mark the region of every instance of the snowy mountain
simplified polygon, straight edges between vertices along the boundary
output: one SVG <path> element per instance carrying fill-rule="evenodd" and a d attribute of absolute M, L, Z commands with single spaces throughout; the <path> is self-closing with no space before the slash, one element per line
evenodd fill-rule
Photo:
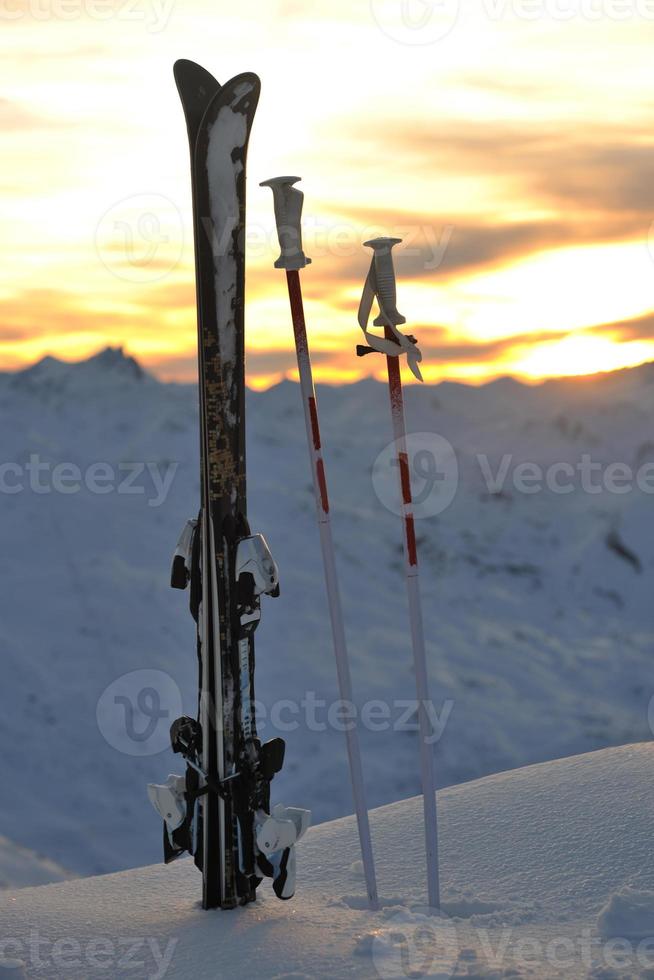
<path fill-rule="evenodd" d="M 69 364 L 48 358 L 24 372 L 0 375 L 2 534 L 6 559 L 0 571 L 0 644 L 4 676 L 0 692 L 1 780 L 0 833 L 79 874 L 103 873 L 159 860 L 160 829 L 144 788 L 180 767 L 166 747 L 166 728 L 177 713 L 196 711 L 195 642 L 186 596 L 167 587 L 170 556 L 185 519 L 195 514 L 199 499 L 195 388 L 158 382 L 121 351 L 107 350 L 85 362 Z M 648 739 L 651 688 L 654 450 L 654 364 L 608 375 L 525 386 L 507 378 L 478 388 L 455 384 L 407 388 L 407 419 L 414 451 L 414 480 L 422 516 L 418 524 L 432 697 L 444 732 L 434 750 L 439 784 L 453 784 L 501 770 L 611 745 Z M 298 387 L 288 381 L 268 391 L 249 394 L 248 470 L 251 524 L 266 534 L 281 570 L 282 596 L 266 602 L 257 638 L 257 686 L 265 738 L 281 733 L 288 741 L 286 767 L 275 781 L 275 799 L 313 808 L 317 822 L 352 812 L 343 739 L 333 708 L 337 693 Z M 410 701 L 415 697 L 401 558 L 401 533 L 395 508 L 396 476 L 386 453 L 390 430 L 386 389 L 374 381 L 318 389 L 355 693 L 365 717 L 361 734 L 370 803 L 378 806 L 419 792 L 417 746 Z"/>
<path fill-rule="evenodd" d="M 70 873 L 46 857 L 28 849 L 17 845 L 13 842 L 4 837 L 0 836 L 0 889 L 11 887 L 23 887 L 40 885 L 56 881 L 62 881 L 72 877 Z"/>
<path fill-rule="evenodd" d="M 382 911 L 367 911 L 354 818 L 344 818 L 312 829 L 298 847 L 299 892 L 291 903 L 281 903 L 264 887 L 257 904 L 229 912 L 203 912 L 198 905 L 199 877 L 190 860 L 72 882 L 0 894 L 0 918 L 6 938 L 0 975 L 15 978 L 123 977 L 177 980 L 209 980 L 216 977 L 270 980 L 415 978 L 485 980 L 650 980 L 654 973 L 654 873 L 650 855 L 654 827 L 653 746 L 637 745 L 598 752 L 489 777 L 440 792 L 443 915 L 426 914 L 420 799 L 411 799 L 384 807 L 372 813 L 372 829 L 378 857 Z"/>

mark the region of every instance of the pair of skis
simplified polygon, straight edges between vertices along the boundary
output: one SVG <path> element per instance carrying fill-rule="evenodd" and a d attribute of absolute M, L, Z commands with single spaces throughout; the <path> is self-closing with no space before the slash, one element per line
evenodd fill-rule
<path fill-rule="evenodd" d="M 295 845 L 309 825 L 309 811 L 270 805 L 270 782 L 283 764 L 285 744 L 279 737 L 262 745 L 256 729 L 254 678 L 254 634 L 260 620 L 262 595 L 279 595 L 278 570 L 263 536 L 251 534 L 247 519 L 246 494 L 244 336 L 246 156 L 250 132 L 260 93 L 260 82 L 255 74 L 241 74 L 222 87 L 207 71 L 190 61 L 177 61 L 174 72 L 187 123 L 191 157 L 197 303 L 200 419 L 201 506 L 198 520 L 187 522 L 174 556 L 171 585 L 183 589 L 190 585 L 190 609 L 197 626 L 199 689 L 197 718 L 179 718 L 171 728 L 172 749 L 186 760 L 186 776 L 170 776 L 165 785 L 149 787 L 149 796 L 164 821 L 164 855 L 167 862 L 189 851 L 203 875 L 203 908 L 231 908 L 254 901 L 260 880 L 268 875 L 279 898 L 291 898 L 295 886 Z"/>

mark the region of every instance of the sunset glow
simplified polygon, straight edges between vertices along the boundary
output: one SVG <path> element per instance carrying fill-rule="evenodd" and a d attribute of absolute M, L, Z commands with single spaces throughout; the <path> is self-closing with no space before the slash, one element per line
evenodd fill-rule
<path fill-rule="evenodd" d="M 73 361 L 108 345 L 121 345 L 161 378 L 191 380 L 195 375 L 194 273 L 186 133 L 172 75 L 173 60 L 186 56 L 206 65 L 222 81 L 242 70 L 256 70 L 264 85 L 249 156 L 247 345 L 249 383 L 258 389 L 296 375 L 285 280 L 272 266 L 277 253 L 270 195 L 258 182 L 277 173 L 302 173 L 305 195 L 305 246 L 314 263 L 304 272 L 307 318 L 318 381 L 341 383 L 385 371 L 381 358 L 356 359 L 358 301 L 370 256 L 360 243 L 377 232 L 404 238 L 397 252 L 398 304 L 423 347 L 425 380 L 460 379 L 475 383 L 507 374 L 528 380 L 616 369 L 654 359 L 654 158 L 650 80 L 654 19 L 643 5 L 593 6 L 572 0 L 566 5 L 479 2 L 430 5 L 418 0 L 313 5 L 287 0 L 272 3 L 142 0 L 135 5 L 20 0 L 1 9 L 0 109 L 4 147 L 1 194 L 0 370 L 18 369 L 49 353 Z M 401 14 L 414 2 L 426 9 L 412 20 Z"/>

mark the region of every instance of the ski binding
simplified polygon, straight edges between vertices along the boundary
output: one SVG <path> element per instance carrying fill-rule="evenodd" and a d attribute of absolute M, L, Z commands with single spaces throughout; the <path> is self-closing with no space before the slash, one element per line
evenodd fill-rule
<path fill-rule="evenodd" d="M 169 837 L 183 824 L 186 818 L 187 807 L 186 802 L 186 777 L 171 774 L 164 785 L 148 784 L 148 795 L 155 809 L 164 820 Z"/>

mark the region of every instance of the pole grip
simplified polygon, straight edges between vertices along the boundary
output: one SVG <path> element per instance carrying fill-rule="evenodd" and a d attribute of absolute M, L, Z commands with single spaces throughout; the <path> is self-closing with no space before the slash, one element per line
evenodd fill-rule
<path fill-rule="evenodd" d="M 289 176 L 282 176 L 262 182 L 259 186 L 270 187 L 273 193 L 275 218 L 281 254 L 274 264 L 276 268 L 294 271 L 302 269 L 312 261 L 305 256 L 302 247 L 302 237 L 301 220 L 304 198 L 303 192 L 293 186 L 302 178 Z"/>
<path fill-rule="evenodd" d="M 397 309 L 396 277 L 392 252 L 394 245 L 401 243 L 402 239 L 385 237 L 381 237 L 364 243 L 367 247 L 371 247 L 374 253 L 373 260 L 375 273 L 377 296 L 380 307 L 380 314 L 374 322 L 374 326 L 395 326 L 406 323 L 406 319 Z"/>

